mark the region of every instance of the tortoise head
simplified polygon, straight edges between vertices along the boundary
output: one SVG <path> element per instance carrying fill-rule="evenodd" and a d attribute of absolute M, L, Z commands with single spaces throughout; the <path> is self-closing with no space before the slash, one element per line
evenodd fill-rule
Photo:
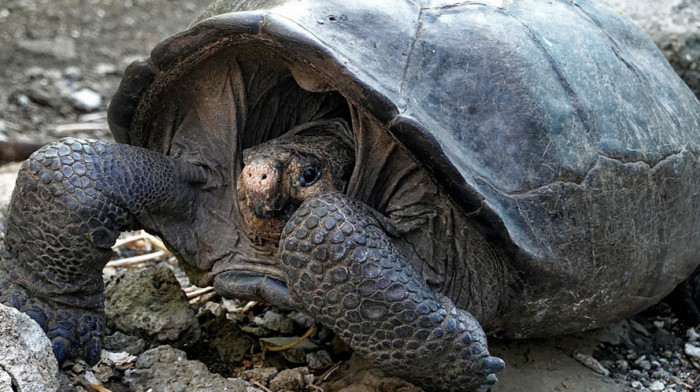
<path fill-rule="evenodd" d="M 237 182 L 238 202 L 240 213 L 249 235 L 253 240 L 270 240 L 276 243 L 284 226 L 303 201 L 316 194 L 327 192 L 344 192 L 354 166 L 353 145 L 346 132 L 338 131 L 348 129 L 343 120 L 324 120 L 305 124 L 292 130 L 278 138 L 248 149 L 243 152 L 243 167 Z"/>

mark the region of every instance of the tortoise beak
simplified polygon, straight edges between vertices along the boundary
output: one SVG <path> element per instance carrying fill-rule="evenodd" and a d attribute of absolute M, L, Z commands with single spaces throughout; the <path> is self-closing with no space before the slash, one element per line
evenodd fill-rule
<path fill-rule="evenodd" d="M 272 303 L 283 308 L 290 309 L 300 309 L 299 305 L 292 297 L 286 284 L 278 279 L 265 275 L 253 272 L 241 271 L 228 271 L 216 276 L 213 284 L 217 292 L 226 297 L 240 297 L 260 301 Z"/>
<path fill-rule="evenodd" d="M 260 159 L 247 164 L 243 169 L 240 175 L 238 183 L 239 191 L 239 195 L 243 200 L 247 208 L 256 216 L 261 219 L 270 218 L 284 206 L 283 199 L 281 192 L 281 177 L 280 169 L 275 166 L 270 160 Z"/>

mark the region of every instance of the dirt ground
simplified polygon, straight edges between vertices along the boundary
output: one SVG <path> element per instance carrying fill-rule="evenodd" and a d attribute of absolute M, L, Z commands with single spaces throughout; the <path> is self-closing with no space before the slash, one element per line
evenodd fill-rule
<path fill-rule="evenodd" d="M 209 0 L 170 1 L 164 0 L 3 0 L 0 4 L 0 109 L 0 140 L 6 139 L 45 143 L 64 136 L 83 136 L 110 140 L 111 136 L 107 130 L 104 113 L 127 65 L 134 60 L 147 57 L 151 48 L 164 38 L 184 29 L 207 4 Z M 85 109 L 71 102 L 71 94 L 86 88 L 99 94 L 101 101 L 96 107 Z"/>

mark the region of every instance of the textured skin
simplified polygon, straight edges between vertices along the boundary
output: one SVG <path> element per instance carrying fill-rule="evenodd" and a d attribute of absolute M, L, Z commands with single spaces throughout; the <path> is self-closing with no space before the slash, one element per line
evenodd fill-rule
<path fill-rule="evenodd" d="M 318 321 L 330 327 L 359 354 L 385 369 L 414 381 L 433 390 L 464 391 L 495 383 L 497 379 L 491 374 L 503 370 L 503 360 L 489 356 L 484 333 L 476 319 L 468 313 L 455 307 L 450 299 L 432 292 L 413 265 L 409 264 L 387 235 L 367 206 L 339 194 L 326 193 L 309 198 L 295 213 L 285 227 L 280 242 L 280 255 L 290 289 L 296 298 Z"/>
<path fill-rule="evenodd" d="M 136 147 L 69 138 L 51 144 L 34 153 L 21 169 L 11 203 L 0 270 L 0 301 L 25 312 L 41 325 L 52 342 L 55 356 L 61 363 L 72 353 L 86 358 L 89 363 L 96 363 L 100 354 L 100 339 L 105 325 L 104 308 L 104 288 L 101 271 L 112 255 L 111 247 L 121 231 L 147 226 L 151 214 L 188 207 L 192 196 L 181 180 L 196 177 L 195 173 L 167 156 Z"/>

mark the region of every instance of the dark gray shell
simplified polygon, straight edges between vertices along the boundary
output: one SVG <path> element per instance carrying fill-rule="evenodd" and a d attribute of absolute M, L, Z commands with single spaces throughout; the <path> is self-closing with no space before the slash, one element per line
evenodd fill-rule
<path fill-rule="evenodd" d="M 418 160 L 463 211 L 469 212 L 489 238 L 497 238 L 511 255 L 511 266 L 523 286 L 509 289 L 521 302 L 518 315 L 510 318 L 513 327 L 499 327 L 499 331 L 510 335 L 531 334 L 545 314 L 561 313 L 547 332 L 596 326 L 589 314 L 577 315 L 577 310 L 593 304 L 609 313 L 604 319 L 620 318 L 658 301 L 699 264 L 700 248 L 700 103 L 680 80 L 648 37 L 615 10 L 595 1 L 486 0 L 482 1 L 376 0 L 283 0 L 257 1 L 216 1 L 194 26 L 154 48 L 149 62 L 132 65 L 110 107 L 110 124 L 117 141 L 147 147 L 195 161 L 218 155 L 221 165 L 243 147 L 276 136 L 273 132 L 230 139 L 218 128 L 230 128 L 221 115 L 207 112 L 207 90 L 183 91 L 172 86 L 216 74 L 197 65 L 219 54 L 252 56 L 262 53 L 290 70 L 299 84 L 311 91 L 334 90 L 375 119 Z M 231 155 L 217 151 L 223 143 Z M 184 116 L 186 110 L 196 111 L 198 116 Z"/>

